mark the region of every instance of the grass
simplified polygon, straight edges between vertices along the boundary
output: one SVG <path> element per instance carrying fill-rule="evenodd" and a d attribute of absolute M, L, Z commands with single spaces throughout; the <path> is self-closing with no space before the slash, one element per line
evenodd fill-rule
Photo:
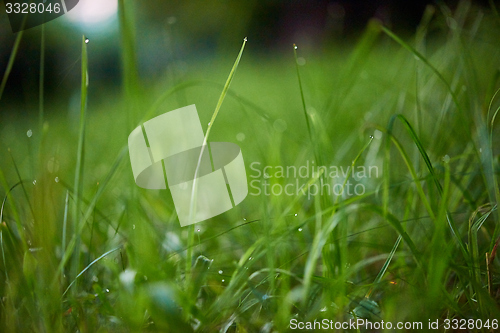
<path fill-rule="evenodd" d="M 389 322 L 423 322 L 440 320 L 442 332 L 445 319 L 490 321 L 480 332 L 494 331 L 493 320 L 500 320 L 499 260 L 496 255 L 500 237 L 499 188 L 500 152 L 495 120 L 500 109 L 498 27 L 496 10 L 482 12 L 463 1 L 453 12 L 444 7 L 428 8 L 414 38 L 402 38 L 377 22 L 370 22 L 355 47 L 327 49 L 322 54 L 291 47 L 288 53 L 261 58 L 251 54 L 252 40 L 228 57 L 190 63 L 187 77 L 181 83 L 176 76 L 151 83 L 137 75 L 133 21 L 126 0 L 119 3 L 123 51 L 123 93 L 108 92 L 108 101 L 90 108 L 87 101 L 92 99 L 92 79 L 88 80 L 87 53 L 95 52 L 82 36 L 80 121 L 78 126 L 52 111 L 60 107 L 43 98 L 46 73 L 41 69 L 39 115 L 32 119 L 9 114 L 2 116 L 0 175 L 2 202 L 0 217 L 0 295 L 0 331 L 161 332 L 225 332 L 288 331 L 291 318 L 304 321 L 328 319 L 340 322 L 355 318 Z M 140 189 L 134 184 L 127 153 L 127 135 L 132 128 L 154 116 L 183 106 L 179 99 L 196 105 L 209 141 L 234 141 L 242 148 L 249 184 L 250 195 L 238 207 L 202 223 L 180 228 L 169 192 Z M 363 187 L 363 193 L 347 195 L 331 193 L 310 194 L 327 183 L 347 191 L 353 183 Z M 279 171 L 315 164 L 329 167 L 302 177 L 280 176 Z M 263 195 L 264 191 L 294 183 L 298 179 L 303 190 L 289 195 Z M 19 33 L 1 83 L 4 89 L 22 37 Z M 362 168 L 376 167 L 377 173 L 365 178 L 359 173 Z M 337 177 L 332 175 L 331 166 L 344 168 Z M 47 29 L 41 36 L 44 48 Z"/>

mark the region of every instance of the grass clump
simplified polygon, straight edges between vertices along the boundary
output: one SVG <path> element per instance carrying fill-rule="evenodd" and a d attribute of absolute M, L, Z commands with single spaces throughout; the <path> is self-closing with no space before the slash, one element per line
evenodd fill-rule
<path fill-rule="evenodd" d="M 429 321 L 439 320 L 443 330 L 446 320 L 481 320 L 483 332 L 494 331 L 493 320 L 500 319 L 497 246 L 499 242 L 499 151 L 495 120 L 500 109 L 498 73 L 498 17 L 462 3 L 455 11 L 429 7 L 413 40 L 405 40 L 373 21 L 349 54 L 330 49 L 321 54 L 303 54 L 299 47 L 280 57 L 263 60 L 241 52 L 225 86 L 221 72 L 226 73 L 231 63 L 221 59 L 219 65 L 191 64 L 191 74 L 182 82 L 167 77 L 164 82 L 140 82 L 136 72 L 133 31 L 124 0 L 120 3 L 123 44 L 124 96 L 109 96 L 121 102 L 92 110 L 86 106 L 89 98 L 87 52 L 93 52 L 82 38 L 80 123 L 74 134 L 66 130 L 70 125 L 64 117 L 51 116 L 41 101 L 39 130 L 27 129 L 24 119 L 11 117 L 11 129 L 1 132 L 0 182 L 2 186 L 0 282 L 2 331 L 188 331 L 219 332 L 288 331 L 292 319 L 303 322 L 326 319 L 338 322 L 361 318 L 376 322 L 421 322 L 426 329 Z M 230 211 L 190 227 L 180 228 L 169 191 L 144 190 L 134 185 L 127 157 L 127 131 L 138 122 L 179 107 L 178 96 L 196 105 L 211 141 L 238 141 L 244 156 L 250 192 L 245 201 Z M 18 47 L 17 39 L 1 85 L 3 90 Z"/>

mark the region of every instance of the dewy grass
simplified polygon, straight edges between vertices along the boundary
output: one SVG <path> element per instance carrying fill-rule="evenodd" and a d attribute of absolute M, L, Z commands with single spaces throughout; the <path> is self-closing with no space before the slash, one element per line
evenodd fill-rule
<path fill-rule="evenodd" d="M 494 331 L 492 321 L 500 319 L 499 257 L 498 174 L 500 169 L 496 126 L 499 110 L 497 70 L 500 60 L 483 55 L 498 53 L 498 44 L 483 42 L 499 31 L 494 13 L 487 13 L 482 21 L 472 8 L 462 5 L 456 13 L 429 8 L 418 30 L 416 41 L 400 37 L 373 21 L 349 54 L 325 50 L 326 55 L 313 57 L 301 50 L 307 64 L 300 67 L 300 87 L 291 49 L 277 60 L 245 54 L 245 66 L 238 66 L 244 43 L 225 84 L 210 82 L 228 70 L 226 58 L 196 65 L 198 81 L 188 75 L 182 83 L 169 77 L 150 82 L 135 75 L 134 25 L 122 10 L 129 9 L 127 0 L 119 0 L 123 44 L 124 92 L 133 90 L 129 96 L 108 96 L 123 102 L 111 105 L 88 104 L 95 96 L 87 87 L 87 44 L 82 42 L 80 128 L 69 135 L 67 119 L 51 112 L 67 113 L 48 99 L 40 99 L 38 121 L 43 113 L 44 135 L 26 137 L 25 119 L 13 114 L 11 128 L 0 131 L 0 149 L 12 148 L 0 162 L 1 209 L 0 214 L 0 332 L 42 332 L 91 331 L 226 332 L 291 331 L 290 321 L 370 319 L 388 322 L 423 322 L 424 331 L 430 321 L 460 320 L 483 322 L 482 332 Z M 169 191 L 145 191 L 134 186 L 127 157 L 126 127 L 151 118 L 161 108 L 176 109 L 180 92 L 201 109 L 217 103 L 213 115 L 203 115 L 211 140 L 237 137 L 245 158 L 248 180 L 267 181 L 270 188 L 301 181 L 302 190 L 291 195 L 250 195 L 233 210 L 186 228 L 180 228 Z M 255 179 L 251 166 L 254 161 L 268 167 L 290 166 L 299 170 L 314 162 L 317 171 L 302 177 L 280 177 L 265 170 Z M 321 189 L 326 182 L 347 191 L 351 181 L 366 187 L 360 195 L 309 194 L 316 188 Z M 379 175 L 364 179 L 356 170 L 370 166 L 378 167 Z M 348 172 L 340 177 L 331 177 L 328 166 L 343 166 Z M 212 96 L 219 91 L 219 100 L 205 100 L 196 96 Z M 148 85 L 164 87 L 146 95 Z M 219 112 L 223 101 L 226 108 L 235 112 Z M 46 71 L 38 82 L 49 81 Z M 19 43 L 15 40 L 11 54 L 15 54 Z M 51 168 L 59 157 L 58 170 Z M 238 80 L 231 81 L 238 68 Z M 438 40 L 429 39 L 428 30 Z M 470 115 L 457 114 L 457 108 Z"/>
<path fill-rule="evenodd" d="M 207 131 L 205 134 L 193 179 L 193 183 L 191 192 L 191 196 L 189 214 L 189 220 L 193 222 L 195 214 L 197 186 L 197 180 L 203 154 L 209 152 L 204 148 L 209 146 L 207 146 L 210 133 L 218 114 L 235 74 L 242 56 L 247 40 L 245 36 L 243 43 L 227 79 L 220 96 L 208 126 Z M 191 274 L 192 254 L 192 246 L 194 242 L 194 232 L 195 226 L 193 225 L 189 226 L 188 235 L 188 246 L 186 260 L 186 268 L 185 272 L 188 285 Z"/>
<path fill-rule="evenodd" d="M 80 226 L 86 221 L 80 219 L 80 206 L 83 189 L 83 170 L 85 145 L 87 101 L 88 83 L 88 62 L 86 36 L 82 36 L 82 40 L 81 45 L 82 49 L 81 60 L 81 80 L 80 103 L 80 122 L 76 164 L 75 169 L 74 187 L 72 219 L 74 225 L 75 251 L 72 266 L 72 276 L 76 276 L 80 268 L 80 249 L 81 237 L 79 232 Z"/>

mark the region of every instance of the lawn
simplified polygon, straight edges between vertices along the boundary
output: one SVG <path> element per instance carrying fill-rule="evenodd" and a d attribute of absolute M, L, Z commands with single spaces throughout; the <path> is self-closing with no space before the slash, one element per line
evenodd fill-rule
<path fill-rule="evenodd" d="M 496 119 L 500 106 L 500 17 L 494 10 L 480 9 L 463 2 L 453 12 L 430 6 L 413 36 L 400 36 L 373 19 L 353 43 L 337 42 L 317 49 L 291 45 L 286 51 L 264 54 L 254 51 L 251 38 L 216 58 L 190 58 L 181 64 L 174 62 L 156 78 L 140 76 L 134 51 L 133 22 L 120 14 L 122 73 L 121 89 L 107 89 L 93 80 L 92 61 L 93 43 L 82 36 L 78 48 L 80 81 L 78 99 L 68 106 L 62 99 L 40 100 L 38 113 L 16 113 L 11 103 L 0 111 L 0 195 L 3 199 L 0 216 L 0 331 L 5 332 L 216 332 L 281 332 L 313 326 L 315 321 L 332 328 L 350 321 L 367 320 L 362 327 L 343 326 L 345 332 L 392 331 L 402 322 L 402 331 L 429 330 L 431 322 L 438 331 L 497 331 L 500 314 L 500 261 L 496 254 L 500 235 L 499 192 L 500 152 Z M 208 142 L 236 142 L 242 151 L 249 188 L 247 199 L 229 211 L 199 223 L 181 228 L 170 191 L 143 189 L 135 184 L 126 140 L 133 129 L 160 114 L 195 103 L 204 133 L 210 129 Z M 1 64 L 4 83 L 9 86 L 7 64 Z M 14 63 L 16 46 L 10 46 Z"/>

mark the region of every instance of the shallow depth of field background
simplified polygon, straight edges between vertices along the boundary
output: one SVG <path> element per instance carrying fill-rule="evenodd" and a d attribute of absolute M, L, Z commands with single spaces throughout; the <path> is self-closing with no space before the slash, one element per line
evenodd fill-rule
<path fill-rule="evenodd" d="M 425 328 L 429 320 L 475 320 L 484 332 L 494 331 L 493 321 L 500 319 L 499 261 L 495 251 L 500 234 L 498 209 L 499 139 L 494 121 L 500 102 L 495 93 L 500 86 L 500 17 L 494 2 L 414 2 L 411 6 L 394 1 L 271 1 L 149 2 L 81 0 L 75 11 L 45 25 L 24 31 L 15 60 L 0 100 L 0 196 L 3 200 L 0 235 L 0 331 L 159 332 L 287 332 L 290 320 L 311 321 L 326 318 L 337 321 L 361 318 L 379 322 L 422 322 Z M 248 40 L 231 85 L 212 128 L 209 141 L 237 142 L 242 151 L 249 183 L 282 187 L 298 179 L 275 175 L 278 166 L 299 168 L 304 165 L 377 168 L 373 177 L 331 178 L 310 174 L 297 180 L 308 189 L 322 182 L 362 184 L 363 195 L 307 194 L 256 195 L 255 187 L 241 204 L 222 215 L 181 229 L 169 191 L 144 190 L 135 186 L 127 150 L 127 136 L 140 122 L 183 106 L 195 103 L 205 132 L 245 36 Z M 2 8 L 0 16 L 0 74 L 2 79 L 16 41 Z M 81 110 L 83 47 L 88 55 L 88 91 L 82 93 L 87 106 Z M 250 166 L 270 166 L 268 176 Z M 46 59 L 41 72 L 40 56 Z"/>

